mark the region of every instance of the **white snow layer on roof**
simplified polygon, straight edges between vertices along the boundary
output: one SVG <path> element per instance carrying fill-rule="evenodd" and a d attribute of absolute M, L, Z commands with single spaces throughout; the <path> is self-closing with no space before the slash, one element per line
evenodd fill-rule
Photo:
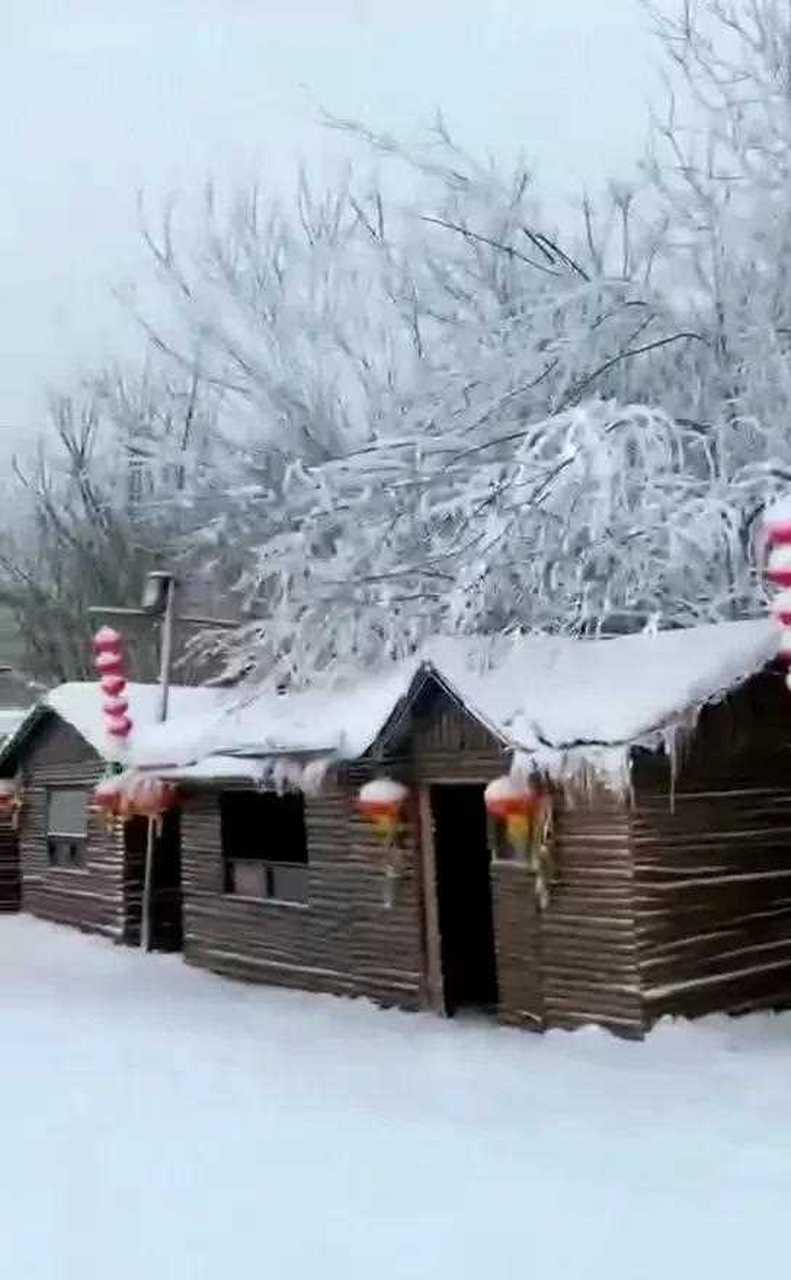
<path fill-rule="evenodd" d="M 683 719 L 691 711 L 718 698 L 767 664 L 776 655 L 779 631 L 773 621 L 758 620 L 602 640 L 578 640 L 547 636 L 447 637 L 430 640 L 415 657 L 355 683 L 287 695 L 256 692 L 214 694 L 204 708 L 188 702 L 182 716 L 175 699 L 169 723 L 136 731 L 133 749 L 134 762 L 144 767 L 189 767 L 190 777 L 219 776 L 233 769 L 227 757 L 322 754 L 341 759 L 356 759 L 373 743 L 422 670 L 433 671 L 458 699 L 509 748 L 528 753 L 582 749 L 623 748 Z M 224 757 L 218 776 L 213 773 L 212 758 Z"/>
<path fill-rule="evenodd" d="M 58 686 L 47 695 L 43 702 L 69 724 L 103 757 L 110 760 L 126 761 L 133 751 L 137 737 L 158 722 L 161 691 L 157 685 L 130 683 L 126 691 L 133 728 L 127 746 L 120 744 L 106 733 L 102 705 L 102 695 L 98 682 L 70 682 Z M 169 716 L 180 723 L 189 722 L 194 717 L 217 705 L 228 696 L 227 692 L 214 689 L 172 686 L 169 693 Z"/>

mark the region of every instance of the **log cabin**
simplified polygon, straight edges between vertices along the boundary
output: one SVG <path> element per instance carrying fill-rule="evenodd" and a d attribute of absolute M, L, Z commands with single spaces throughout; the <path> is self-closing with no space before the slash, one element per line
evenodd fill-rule
<path fill-rule="evenodd" d="M 449 1015 L 468 1007 L 534 1030 L 594 1023 L 638 1039 L 662 1016 L 779 1007 L 791 1001 L 791 705 L 775 662 L 777 634 L 769 622 L 744 622 L 608 640 L 571 640 L 538 636 L 439 640 L 379 677 L 306 693 L 238 695 L 204 715 L 155 728 L 140 741 L 135 763 L 177 781 L 181 794 L 181 872 L 184 956 L 187 962 L 238 978 L 348 995 Z M 502 773 L 538 780 L 552 811 L 542 860 L 510 845 L 486 811 L 483 789 Z M 403 782 L 410 797 L 396 846 L 385 846 L 357 810 L 359 787 L 383 775 Z"/>
<path fill-rule="evenodd" d="M 147 829 L 142 820 L 108 825 L 91 804 L 93 789 L 109 769 L 123 767 L 125 753 L 105 735 L 98 684 L 74 682 L 59 686 L 34 705 L 0 749 L 0 777 L 18 777 L 23 798 L 17 833 L 5 822 L 0 830 L 0 886 L 6 876 L 16 889 L 7 906 L 133 945 L 139 942 L 143 874 Z M 178 815 L 172 815 L 164 825 L 158 841 L 153 902 L 153 947 L 166 951 L 180 947 L 181 921 Z M 156 686 L 130 685 L 131 713 L 140 727 L 155 720 L 158 694 Z M 216 696 L 209 690 L 178 688 L 171 691 L 174 712 L 182 715 L 208 705 Z"/>

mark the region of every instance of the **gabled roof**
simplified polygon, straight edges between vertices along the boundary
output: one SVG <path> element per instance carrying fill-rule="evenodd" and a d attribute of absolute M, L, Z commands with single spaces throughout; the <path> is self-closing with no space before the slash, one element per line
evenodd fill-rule
<path fill-rule="evenodd" d="M 17 760 L 40 725 L 55 715 L 69 725 L 104 759 L 124 762 L 129 759 L 131 747 L 125 748 L 105 733 L 101 694 L 98 682 L 67 682 L 50 691 L 26 713 L 0 749 L 0 769 Z M 169 713 L 181 720 L 199 713 L 229 695 L 213 689 L 175 686 L 170 689 Z M 157 685 L 132 683 L 128 687 L 130 715 L 138 733 L 156 723 L 159 709 L 159 689 Z"/>
<path fill-rule="evenodd" d="M 709 702 L 716 701 L 770 663 L 777 654 L 779 630 L 768 620 L 717 624 L 689 629 L 600 640 L 578 640 L 550 636 L 443 637 L 427 642 L 413 658 L 357 680 L 287 695 L 268 692 L 226 692 L 218 703 L 199 714 L 179 717 L 136 734 L 133 757 L 143 767 L 172 769 L 194 779 L 228 776 L 235 769 L 260 781 L 267 761 L 287 756 L 353 760 L 383 741 L 409 710 L 427 678 L 437 682 L 508 749 L 539 759 L 549 769 L 574 752 L 611 769 L 633 745 L 658 741 Z"/>

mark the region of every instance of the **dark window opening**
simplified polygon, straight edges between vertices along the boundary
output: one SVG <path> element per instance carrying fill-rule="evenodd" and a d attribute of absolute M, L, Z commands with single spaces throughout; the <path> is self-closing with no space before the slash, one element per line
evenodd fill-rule
<path fill-rule="evenodd" d="M 308 856 L 304 798 L 301 793 L 278 794 L 239 791 L 223 793 L 220 798 L 221 833 L 226 893 L 251 898 L 305 904 L 308 894 Z"/>
<path fill-rule="evenodd" d="M 84 868 L 86 859 L 88 794 L 86 790 L 75 788 L 49 789 L 47 793 L 47 854 L 50 867 L 75 870 Z"/>

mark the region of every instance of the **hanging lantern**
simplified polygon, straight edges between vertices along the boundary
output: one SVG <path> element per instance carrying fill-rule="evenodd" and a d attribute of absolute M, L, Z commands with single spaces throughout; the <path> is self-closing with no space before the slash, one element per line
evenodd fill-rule
<path fill-rule="evenodd" d="M 541 910 L 545 910 L 549 902 L 549 886 L 554 874 L 552 848 L 553 807 L 550 794 L 545 789 L 539 789 L 511 775 L 505 775 L 494 780 L 485 788 L 484 799 L 487 811 L 491 817 L 503 824 L 509 845 L 518 858 L 526 860 L 535 877 L 534 886 L 536 899 Z"/>
<path fill-rule="evenodd" d="M 123 653 L 104 651 L 97 654 L 95 660 L 95 665 L 100 676 L 122 676 L 125 668 Z"/>
<path fill-rule="evenodd" d="M 94 789 L 93 802 L 93 809 L 103 817 L 107 828 L 111 830 L 122 812 L 123 790 L 121 775 L 112 775 L 101 780 Z"/>
<path fill-rule="evenodd" d="M 15 831 L 18 827 L 19 817 L 22 806 L 22 794 L 18 782 L 14 779 L 0 779 L 0 819 L 9 820 Z"/>
<path fill-rule="evenodd" d="M 133 815 L 146 818 L 154 822 L 159 830 L 166 814 L 177 806 L 178 794 L 175 786 L 158 778 L 138 775 L 129 786 L 129 802 Z"/>
<path fill-rule="evenodd" d="M 770 604 L 770 614 L 785 628 L 791 627 L 791 590 L 785 590 L 778 593 Z"/>
<path fill-rule="evenodd" d="M 777 546 L 791 545 L 791 503 L 785 499 L 775 503 L 765 512 L 761 530 L 764 545 L 769 548 Z"/>
<path fill-rule="evenodd" d="M 362 787 L 358 795 L 357 804 L 358 811 L 373 825 L 378 835 L 387 842 L 392 842 L 401 826 L 403 810 L 408 796 L 408 790 L 403 784 L 386 778 L 373 780 Z"/>
<path fill-rule="evenodd" d="M 403 828 L 403 816 L 408 796 L 408 789 L 400 783 L 384 777 L 365 784 L 358 793 L 357 804 L 358 811 L 371 824 L 388 851 L 389 855 L 385 871 L 385 881 L 383 904 L 386 909 L 391 909 L 394 903 L 396 884 L 403 872 L 403 854 L 399 846 L 399 837 Z"/>
<path fill-rule="evenodd" d="M 533 819 L 537 811 L 540 795 L 527 783 L 518 781 L 509 775 L 504 775 L 489 783 L 484 792 L 484 801 L 488 812 L 491 816 L 504 823 L 508 840 L 516 853 L 522 855 L 526 852 L 530 837 Z"/>
<path fill-rule="evenodd" d="M 158 778 L 135 771 L 127 771 L 110 775 L 99 782 L 94 790 L 93 809 L 104 816 L 109 828 L 119 818 L 125 822 L 136 817 L 152 820 L 159 830 L 165 815 L 178 804 L 178 793 L 175 786 Z"/>
<path fill-rule="evenodd" d="M 101 691 L 107 698 L 116 698 L 121 696 L 125 690 L 127 683 L 124 675 L 111 675 L 109 674 L 102 677 L 100 684 Z"/>
<path fill-rule="evenodd" d="M 780 588 L 791 588 L 791 544 L 785 543 L 771 545 L 766 564 L 765 574 L 769 582 L 774 586 Z"/>
<path fill-rule="evenodd" d="M 107 718 L 126 716 L 129 706 L 127 699 L 123 697 L 104 698 L 103 707 L 103 712 Z"/>
<path fill-rule="evenodd" d="M 131 719 L 126 715 L 119 716 L 110 716 L 106 717 L 106 731 L 112 737 L 123 742 L 128 737 L 133 727 Z"/>
<path fill-rule="evenodd" d="M 100 679 L 100 689 L 103 696 L 102 708 L 107 735 L 120 744 L 124 744 L 132 731 L 133 723 L 129 711 L 122 635 L 110 627 L 102 627 L 93 639 L 94 662 Z"/>
<path fill-rule="evenodd" d="M 786 685 L 791 690 L 791 501 L 782 498 L 765 512 L 759 534 L 758 549 L 759 559 L 763 559 L 764 576 L 769 584 L 778 591 L 769 607 L 770 613 L 781 629 L 778 641 L 777 658 L 789 669 L 786 675 Z"/>
<path fill-rule="evenodd" d="M 103 653 L 122 653 L 123 645 L 122 635 L 112 628 L 105 626 L 100 629 L 93 638 L 93 649 L 95 654 L 99 655 Z"/>

